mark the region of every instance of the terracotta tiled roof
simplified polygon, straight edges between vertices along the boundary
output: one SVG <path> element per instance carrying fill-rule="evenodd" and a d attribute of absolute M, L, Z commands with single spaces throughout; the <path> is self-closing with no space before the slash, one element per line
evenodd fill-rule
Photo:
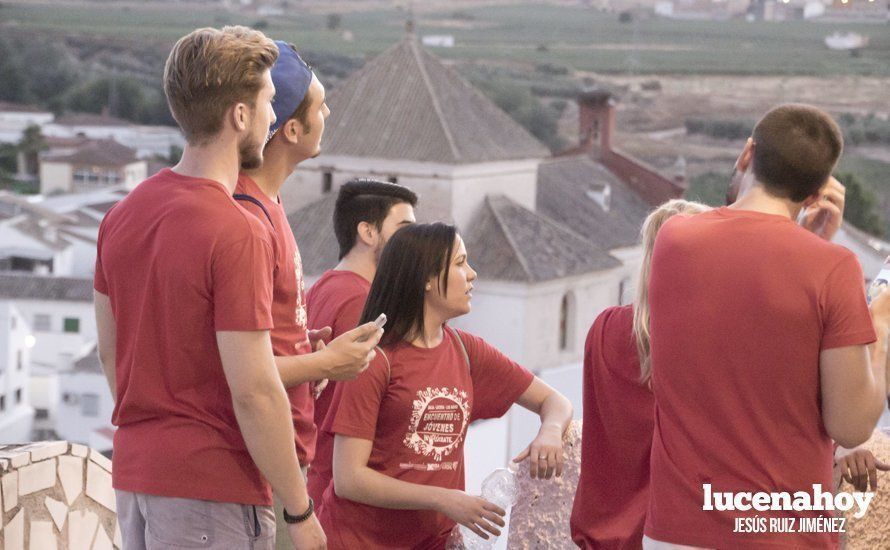
<path fill-rule="evenodd" d="M 339 249 L 333 227 L 333 214 L 336 201 L 337 193 L 328 193 L 318 200 L 288 215 L 288 221 L 295 236 L 300 252 L 303 265 L 304 274 L 308 276 L 316 276 L 333 267 L 338 263 L 338 253 Z"/>
<path fill-rule="evenodd" d="M 0 298 L 30 299 L 65 301 L 93 302 L 93 292 L 92 279 L 86 278 L 79 278 L 44 276 L 27 273 L 0 272 Z"/>
<path fill-rule="evenodd" d="M 538 282 L 598 271 L 620 266 L 621 262 L 589 240 L 543 215 L 526 208 L 503 195 L 495 195 L 486 197 L 484 206 L 465 238 L 469 255 L 481 277 L 489 279 L 528 282 Z"/>
<path fill-rule="evenodd" d="M 326 124 L 325 154 L 386 159 L 457 164 L 546 157 L 550 154 L 543 145 L 474 87 L 422 47 L 412 35 L 408 35 L 404 40 L 369 62 L 334 90 L 327 99 L 332 112 Z"/>
<path fill-rule="evenodd" d="M 30 113 L 49 113 L 50 111 L 34 105 L 27 105 L 0 101 L 0 112 L 12 112 L 21 113 L 25 112 Z"/>
<path fill-rule="evenodd" d="M 578 155 L 571 157 L 562 157 L 540 164 L 538 170 L 537 208 L 543 214 L 563 224 L 603 249 L 610 250 L 621 247 L 635 246 L 638 242 L 641 225 L 650 210 L 649 205 L 612 172 L 586 155 Z M 602 190 L 605 185 L 610 188 L 610 205 L 606 211 L 591 195 Z"/>
<path fill-rule="evenodd" d="M 107 115 L 88 113 L 67 113 L 55 119 L 54 123 L 63 126 L 107 126 L 114 127 L 133 126 L 133 122 Z"/>
<path fill-rule="evenodd" d="M 73 164 L 109 167 L 120 167 L 138 161 L 135 150 L 112 140 L 91 140 L 77 147 L 75 151 L 70 153 L 54 154 L 50 153 L 43 156 L 42 160 L 53 162 L 60 162 Z"/>

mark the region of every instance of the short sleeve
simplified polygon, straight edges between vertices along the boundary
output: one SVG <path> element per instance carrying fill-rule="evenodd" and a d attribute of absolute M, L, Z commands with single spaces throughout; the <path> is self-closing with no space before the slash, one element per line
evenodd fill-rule
<path fill-rule="evenodd" d="M 532 383 L 534 375 L 480 338 L 462 331 L 457 331 L 468 353 L 473 384 L 473 409 L 471 415 L 472 421 L 502 417 Z"/>
<path fill-rule="evenodd" d="M 212 294 L 215 331 L 244 331 L 267 330 L 273 328 L 271 308 L 273 294 L 273 280 L 274 258 L 270 242 L 258 233 L 251 233 L 249 236 L 229 245 L 219 247 L 212 256 Z"/>
<path fill-rule="evenodd" d="M 268 232 L 272 249 L 272 257 L 276 259 L 274 269 L 278 269 L 277 260 L 279 251 L 278 250 L 279 245 L 278 241 L 279 237 L 275 227 L 272 222 L 267 211 L 252 201 L 242 200 L 238 199 L 237 203 L 257 218 Z"/>
<path fill-rule="evenodd" d="M 344 302 L 332 326 L 332 339 L 357 327 L 360 319 L 363 312 L 366 299 L 365 295 L 357 295 Z"/>
<path fill-rule="evenodd" d="M 93 288 L 101 294 L 108 295 L 109 293 L 107 280 L 104 273 L 101 260 L 102 253 L 103 233 L 103 226 L 100 226 L 99 234 L 97 240 L 96 260 L 94 274 Z"/>
<path fill-rule="evenodd" d="M 378 415 L 389 377 L 389 366 L 378 349 L 377 355 L 368 368 L 354 380 L 337 383 L 334 396 L 323 428 L 326 432 L 369 440 L 375 440 Z"/>
<path fill-rule="evenodd" d="M 857 258 L 851 253 L 847 253 L 844 258 L 831 272 L 827 278 L 821 294 L 820 303 L 822 318 L 822 350 L 848 346 L 869 344 L 875 341 L 876 337 L 866 299 L 863 274 Z"/>

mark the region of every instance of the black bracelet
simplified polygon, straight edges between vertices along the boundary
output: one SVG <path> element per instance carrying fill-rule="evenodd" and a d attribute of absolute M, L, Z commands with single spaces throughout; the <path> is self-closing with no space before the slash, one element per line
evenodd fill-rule
<path fill-rule="evenodd" d="M 313 498 L 309 498 L 309 504 L 308 508 L 305 512 L 301 514 L 296 516 L 289 514 L 286 508 L 282 508 L 284 521 L 289 524 L 295 524 L 300 523 L 305 521 L 313 514 L 314 510 L 314 503 L 312 499 Z"/>

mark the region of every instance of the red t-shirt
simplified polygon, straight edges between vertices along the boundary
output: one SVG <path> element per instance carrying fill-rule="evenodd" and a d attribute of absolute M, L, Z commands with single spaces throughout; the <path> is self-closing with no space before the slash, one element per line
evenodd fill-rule
<path fill-rule="evenodd" d="M 590 330 L 585 345 L 583 384 L 583 414 L 581 471 L 570 522 L 573 541 L 581 548 L 616 549 L 639 549 L 642 544 L 643 529 L 649 502 L 649 461 L 654 423 L 654 398 L 650 389 L 640 382 L 640 365 L 632 331 L 633 306 L 611 307 L 599 315 Z"/>
<path fill-rule="evenodd" d="M 246 174 L 240 174 L 235 193 L 249 196 L 261 202 L 266 212 L 249 200 L 237 200 L 241 205 L 259 218 L 271 233 L 274 246 L 275 264 L 273 283 L 272 314 L 274 325 L 270 335 L 275 356 L 291 356 L 311 353 L 312 349 L 308 337 L 306 304 L 303 281 L 302 265 L 299 250 L 280 200 L 272 200 Z M 316 426 L 314 419 L 314 402 L 310 383 L 303 383 L 287 390 L 291 405 L 297 454 L 301 465 L 305 466 L 311 463 L 315 454 Z"/>
<path fill-rule="evenodd" d="M 750 211 L 722 208 L 694 216 L 672 218 L 660 229 L 653 254 L 649 289 L 653 385 L 656 402 L 651 469 L 651 499 L 645 534 L 655 540 L 706 547 L 801 546 L 811 548 L 836 546 L 837 535 L 810 533 L 733 533 L 736 518 L 811 518 L 832 512 L 758 511 L 704 511 L 704 484 L 711 483 L 713 492 L 812 492 L 813 483 L 830 492 L 832 479 L 832 442 L 825 431 L 821 414 L 819 355 L 823 349 L 872 343 L 876 338 L 866 304 L 862 271 L 852 252 L 823 240 L 784 217 Z"/>
<path fill-rule="evenodd" d="M 329 270 L 324 273 L 310 289 L 307 295 L 307 307 L 309 315 L 309 327 L 316 330 L 329 326 L 332 330 L 332 339 L 358 326 L 371 283 L 356 273 L 346 270 Z M 333 436 L 323 430 L 319 430 L 317 438 L 316 455 L 308 475 L 307 488 L 309 496 L 317 503 L 321 503 L 323 494 L 332 478 Z M 336 383 L 331 381 L 315 402 L 314 420 L 316 426 L 323 426 L 336 388 Z"/>
<path fill-rule="evenodd" d="M 273 251 L 268 232 L 258 219 L 242 208 L 219 182 L 179 175 L 167 168 L 142 183 L 108 212 L 100 226 L 94 288 L 110 298 L 116 325 L 116 404 L 111 421 L 115 424 L 113 484 L 116 489 L 164 496 L 261 505 L 271 504 L 271 490 L 248 453 L 233 410 L 232 398 L 221 364 L 216 338 L 217 331 L 254 331 L 271 329 Z"/>
<path fill-rule="evenodd" d="M 533 375 L 479 338 L 464 332 L 446 330 L 442 343 L 428 350 L 404 343 L 384 349 L 391 367 L 380 354 L 356 380 L 339 384 L 332 409 L 323 428 L 333 433 L 374 441 L 367 467 L 385 475 L 407 482 L 462 490 L 464 486 L 463 444 L 469 422 L 502 416 L 532 382 Z M 379 508 L 336 497 L 331 483 L 326 490 L 319 518 L 328 536 L 330 549 L 422 549 L 443 548 L 454 523 L 445 516 L 431 510 L 400 510 Z M 470 364 L 468 368 L 455 334 L 459 334 L 466 348 Z"/>

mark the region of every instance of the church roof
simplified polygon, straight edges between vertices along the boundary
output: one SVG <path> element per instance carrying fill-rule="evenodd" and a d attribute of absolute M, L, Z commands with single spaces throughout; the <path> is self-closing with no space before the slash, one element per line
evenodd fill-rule
<path fill-rule="evenodd" d="M 503 195 L 489 195 L 485 200 L 481 213 L 477 216 L 471 229 L 465 237 L 470 261 L 482 278 L 522 282 L 537 282 L 593 272 L 620 266 L 621 262 L 596 244 L 544 215 L 526 208 Z"/>
<path fill-rule="evenodd" d="M 568 157 L 560 157 L 540 164 L 538 168 L 537 208 L 540 213 L 567 226 L 601 248 L 608 250 L 616 248 L 634 246 L 639 243 L 639 233 L 643 221 L 650 211 L 650 206 L 611 171 L 585 154 Z M 605 208 L 593 198 L 594 194 L 601 191 L 606 186 L 610 191 L 609 208 Z"/>
<path fill-rule="evenodd" d="M 456 72 L 422 47 L 411 33 L 405 39 L 369 62 L 331 92 L 327 101 L 331 111 L 325 130 L 325 154 L 398 160 L 458 164 L 548 157 L 548 149 Z"/>
<path fill-rule="evenodd" d="M 300 251 L 304 274 L 308 276 L 316 276 L 333 267 L 338 263 L 338 255 L 339 247 L 333 229 L 333 215 L 337 197 L 337 193 L 328 193 L 317 200 L 293 212 L 288 215 L 288 222 L 293 232 Z"/>

